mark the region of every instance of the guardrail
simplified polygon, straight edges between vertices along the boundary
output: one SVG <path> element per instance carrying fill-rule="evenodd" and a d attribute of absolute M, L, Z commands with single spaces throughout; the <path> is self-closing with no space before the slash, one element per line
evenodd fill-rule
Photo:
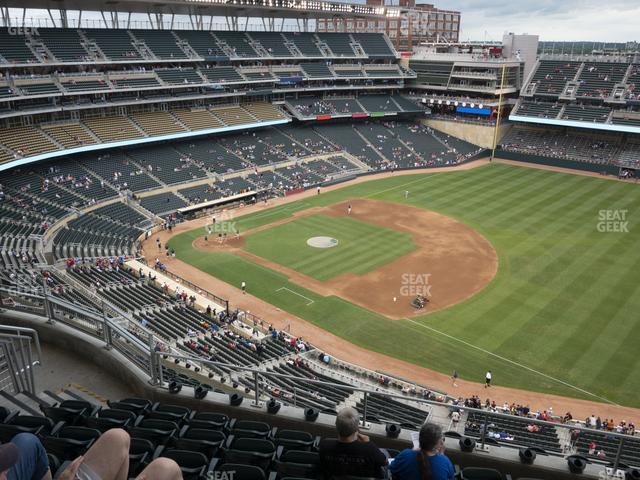
<path fill-rule="evenodd" d="M 14 394 L 26 392 L 35 395 L 36 391 L 33 369 L 36 365 L 40 365 L 42 357 L 38 334 L 34 329 L 5 325 L 0 325 L 0 390 L 9 391 Z"/>
<path fill-rule="evenodd" d="M 196 292 L 205 297 L 215 302 L 220 305 L 225 307 L 227 314 L 229 313 L 229 302 L 228 300 L 218 296 L 199 286 L 168 270 L 163 270 L 161 273 Z"/>
<path fill-rule="evenodd" d="M 403 403 L 412 402 L 420 405 L 426 416 L 430 416 L 434 407 L 447 407 L 451 412 L 455 410 L 467 415 L 473 413 L 482 416 L 477 437 L 482 451 L 486 445 L 491 444 L 509 447 L 536 447 L 525 442 L 510 441 L 504 440 L 500 443 L 489 435 L 491 426 L 497 418 L 512 421 L 519 419 L 526 423 L 543 427 L 568 430 L 577 430 L 580 434 L 589 433 L 614 439 L 618 442 L 615 457 L 601 460 L 603 464 L 611 465 L 614 472 L 623 464 L 621 459 L 626 441 L 635 438 L 628 435 L 592 429 L 573 425 L 515 416 L 511 414 L 495 412 L 458 405 L 448 404 L 425 398 L 408 397 L 404 395 L 396 395 L 365 388 L 292 375 L 263 371 L 252 368 L 218 362 L 182 355 L 164 354 L 155 352 L 151 354 L 157 357 L 155 364 L 171 359 L 197 366 L 203 371 L 209 368 L 227 368 L 244 374 L 251 379 L 253 387 L 253 406 L 259 406 L 261 402 L 274 397 L 263 386 L 270 379 L 290 380 L 315 385 L 342 389 L 362 393 L 361 426 L 366 427 L 368 421 L 378 422 L 379 420 L 370 416 L 370 399 L 372 395 L 378 395 Z M 567 432 L 565 444 L 558 439 L 560 451 L 556 452 L 544 450 L 546 455 L 563 456 L 576 451 L 575 443 L 571 438 L 570 432 Z M 160 376 L 152 380 L 153 384 L 163 386 L 168 383 L 162 376 L 162 370 L 158 369 Z M 292 396 L 288 400 L 296 407 L 298 402 L 298 388 L 294 386 Z M 596 464 L 599 460 L 592 459 Z M 284 400 L 279 397 L 275 400 Z"/>
<path fill-rule="evenodd" d="M 34 295 L 21 292 L 14 292 L 17 301 L 12 310 L 25 311 L 20 302 L 34 304 L 39 300 L 39 308 L 33 309 L 53 323 L 59 322 L 100 340 L 108 350 L 112 348 L 124 355 L 129 361 L 149 378 L 151 384 L 164 389 L 169 384 L 163 373 L 163 362 L 175 365 L 175 361 L 197 367 L 204 373 L 208 371 L 226 371 L 228 376 L 234 375 L 249 385 L 256 404 L 273 397 L 269 379 L 290 380 L 302 384 L 323 386 L 347 390 L 361 394 L 361 411 L 363 427 L 368 421 L 381 422 L 370 414 L 372 394 L 405 403 L 417 403 L 427 416 L 435 407 L 443 407 L 465 413 L 475 413 L 481 417 L 477 436 L 481 451 L 488 444 L 516 447 L 533 447 L 524 441 L 493 439 L 489 434 L 496 419 L 521 420 L 525 423 L 565 430 L 575 430 L 580 435 L 588 433 L 617 442 L 615 456 L 602 459 L 592 457 L 591 462 L 611 465 L 614 470 L 623 465 L 622 458 L 626 446 L 633 437 L 615 432 L 605 432 L 574 425 L 551 422 L 528 417 L 519 417 L 509 414 L 472 408 L 415 396 L 397 395 L 342 383 L 265 371 L 256 368 L 211 361 L 207 359 L 159 349 L 154 335 L 139 325 L 126 321 L 122 322 L 49 295 Z M 559 439 L 560 451 L 546 451 L 544 454 L 562 456 L 576 451 L 570 434 L 566 434 L 564 444 Z M 299 405 L 301 390 L 310 390 L 294 385 L 290 396 L 278 399 L 291 403 L 295 406 Z M 192 378 L 197 378 L 196 369 L 192 368 Z M 305 394 L 307 405 L 310 399 Z M 37 345 L 38 359 L 39 363 L 39 349 Z M 210 377 L 202 376 L 203 380 Z"/>

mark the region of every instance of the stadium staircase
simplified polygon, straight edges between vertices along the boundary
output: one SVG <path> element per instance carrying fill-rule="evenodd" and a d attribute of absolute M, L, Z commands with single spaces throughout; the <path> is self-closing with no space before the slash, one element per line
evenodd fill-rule
<path fill-rule="evenodd" d="M 358 129 L 354 128 L 353 129 L 354 133 L 360 137 L 371 149 L 372 152 L 375 152 L 380 158 L 384 163 L 389 163 L 389 162 L 379 150 L 369 141 L 367 137 L 362 134 Z"/>

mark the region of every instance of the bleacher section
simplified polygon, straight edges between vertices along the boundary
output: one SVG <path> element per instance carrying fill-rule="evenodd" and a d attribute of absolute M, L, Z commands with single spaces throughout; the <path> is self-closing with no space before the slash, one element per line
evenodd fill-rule
<path fill-rule="evenodd" d="M 349 34 L 341 33 L 318 33 L 317 36 L 321 42 L 325 43 L 336 57 L 356 57 L 356 54 L 351 45 L 352 41 Z"/>
<path fill-rule="evenodd" d="M 396 54 L 381 33 L 293 33 L 263 32 L 164 30 L 136 29 L 131 30 L 117 29 L 87 29 L 39 28 L 37 32 L 17 35 L 10 35 L 5 27 L 0 33 L 1 44 L 0 61 L 7 63 L 33 63 L 42 62 L 83 63 L 97 59 L 120 62 L 135 60 L 182 60 L 191 58 L 195 55 L 204 60 L 223 61 L 229 58 L 320 58 L 325 57 L 356 58 L 355 46 L 360 48 L 360 57 L 376 60 L 396 58 Z M 42 44 L 41 58 L 37 57 L 26 44 L 31 41 Z M 319 45 L 324 45 L 324 52 L 320 50 Z"/>
<path fill-rule="evenodd" d="M 133 243 L 144 231 L 121 220 L 123 213 L 132 209 L 122 204 L 120 214 L 116 217 L 111 217 L 99 210 L 85 214 L 70 222 L 56 234 L 54 241 L 54 253 L 57 258 L 78 257 L 95 257 L 125 255 L 133 254 Z M 139 214 L 133 210 L 130 218 L 135 218 Z"/>
<path fill-rule="evenodd" d="M 73 79 L 69 80 L 61 79 L 61 84 L 64 90 L 71 92 L 80 92 L 102 90 L 107 90 L 110 88 L 101 77 L 97 77 L 99 78 L 89 80 L 79 79 Z"/>
<path fill-rule="evenodd" d="M 190 162 L 188 158 L 175 150 L 164 146 L 154 146 L 128 150 L 127 154 L 149 174 L 159 178 L 163 183 L 168 184 L 180 183 L 196 179 L 205 177 L 205 173 Z"/>
<path fill-rule="evenodd" d="M 359 135 L 356 135 L 351 125 L 338 124 L 340 125 L 321 125 L 314 127 L 317 132 L 335 145 L 340 145 L 349 153 L 368 165 L 374 169 L 380 168 L 387 163 L 383 159 L 371 144 L 362 139 Z"/>
<path fill-rule="evenodd" d="M 285 43 L 285 39 L 280 33 L 268 32 L 252 32 L 248 34 L 254 42 L 258 42 L 262 48 L 266 51 L 269 56 L 274 57 L 292 57 L 293 55 L 291 51 L 287 47 Z"/>
<path fill-rule="evenodd" d="M 585 122 L 602 123 L 606 123 L 611 112 L 611 109 L 607 107 L 591 106 L 582 104 L 578 105 L 573 104 L 566 106 L 562 117 L 563 119 L 580 121 Z"/>
<path fill-rule="evenodd" d="M 199 84 L 203 83 L 203 79 L 198 74 L 196 70 L 192 68 L 182 68 L 178 69 L 155 70 L 160 79 L 166 83 L 175 85 L 184 84 Z"/>
<path fill-rule="evenodd" d="M 86 118 L 79 122 L 59 122 L 43 125 L 39 128 L 30 126 L 9 128 L 0 132 L 0 163 L 18 158 L 31 156 L 43 153 L 95 144 L 169 135 L 183 132 L 210 129 L 288 119 L 276 106 L 269 103 L 254 102 L 239 106 L 222 105 L 208 110 L 203 108 L 178 110 L 173 111 L 139 112 L 131 113 L 129 117 L 119 116 L 106 116 Z"/>
<path fill-rule="evenodd" d="M 63 62 L 81 62 L 90 61 L 91 57 L 87 51 L 82 45 L 82 40 L 77 30 L 69 29 L 47 28 L 40 28 L 38 31 L 38 39 L 41 40 L 46 47 L 53 55 L 55 60 Z"/>
<path fill-rule="evenodd" d="M 201 71 L 208 81 L 215 83 L 236 82 L 240 82 L 244 81 L 241 75 L 236 71 L 234 67 L 229 66 L 225 67 L 215 67 L 202 69 Z"/>
<path fill-rule="evenodd" d="M 229 48 L 228 54 L 232 57 L 260 57 L 258 54 L 250 44 L 249 38 L 243 32 L 225 31 L 220 31 L 218 32 L 213 32 L 216 38 Z"/>
<path fill-rule="evenodd" d="M 20 81 L 22 82 L 16 82 L 16 86 L 21 90 L 24 95 L 42 95 L 44 94 L 48 95 L 61 93 L 58 87 L 55 83 L 48 81 L 26 82 Z"/>
<path fill-rule="evenodd" d="M 188 206 L 186 202 L 172 193 L 169 192 L 159 194 L 142 198 L 140 202 L 140 205 L 147 210 L 155 214 L 161 214 L 167 212 L 171 212 L 183 207 Z"/>
<path fill-rule="evenodd" d="M 132 38 L 127 30 L 113 29 L 84 29 L 84 34 L 88 39 L 96 44 L 102 53 L 108 60 L 117 61 L 127 61 L 138 60 L 142 58 L 140 53 L 133 44 Z"/>
<path fill-rule="evenodd" d="M 354 33 L 350 35 L 362 46 L 365 53 L 371 58 L 395 58 L 395 54 L 391 49 L 384 36 L 374 33 Z"/>
<path fill-rule="evenodd" d="M 379 113 L 387 113 L 392 114 L 394 113 L 405 112 L 417 113 L 425 111 L 423 107 L 406 98 L 399 95 L 372 95 L 361 95 L 357 98 L 331 98 L 305 97 L 287 100 L 287 104 L 293 112 L 298 114 L 301 118 L 308 118 L 321 115 L 340 115 L 340 116 L 364 113 L 374 114 Z"/>
<path fill-rule="evenodd" d="M 300 65 L 302 69 L 305 73 L 307 77 L 312 78 L 333 78 L 333 73 L 329 69 L 327 65 L 323 63 L 301 63 Z"/>
<path fill-rule="evenodd" d="M 173 110 L 171 113 L 184 125 L 191 130 L 196 130 L 222 127 L 223 123 L 206 109 L 190 109 L 188 110 Z"/>
<path fill-rule="evenodd" d="M 583 97 L 599 99 L 604 99 L 610 96 L 615 85 L 622 81 L 629 66 L 628 63 L 585 62 L 584 66 L 578 80 L 580 85 L 577 91 L 577 97 Z"/>
<path fill-rule="evenodd" d="M 159 59 L 174 59 L 187 58 L 187 56 L 181 48 L 177 44 L 177 40 L 172 31 L 156 30 L 132 30 L 131 33 L 135 38 L 143 42 L 155 57 Z"/>
<path fill-rule="evenodd" d="M 522 101 L 517 110 L 517 115 L 532 117 L 556 119 L 563 105 L 555 103 L 544 102 Z"/>
<path fill-rule="evenodd" d="M 527 426 L 531 423 L 525 418 L 514 417 L 508 418 L 488 415 L 489 426 L 488 431 L 488 438 L 492 439 L 503 445 L 517 447 L 527 446 L 539 448 L 547 452 L 561 452 L 561 449 L 556 429 L 545 425 L 541 426 L 539 431 L 534 433 L 528 431 Z M 485 424 L 485 415 L 479 413 L 473 412 L 469 414 L 465 427 L 465 435 L 473 437 L 479 437 L 481 426 Z"/>
<path fill-rule="evenodd" d="M 588 132 L 579 133 L 575 132 L 568 134 L 560 129 L 543 129 L 514 126 L 501 141 L 502 147 L 506 150 L 557 158 L 568 159 L 583 162 L 605 164 L 613 163 L 619 155 L 620 142 L 596 137 Z"/>
<path fill-rule="evenodd" d="M 169 112 L 139 112 L 131 115 L 131 119 L 149 135 L 157 136 L 158 135 L 166 135 L 186 131 L 186 130 Z"/>
<path fill-rule="evenodd" d="M 16 64 L 19 63 L 34 63 L 39 61 L 25 42 L 25 37 L 21 35 L 16 35 L 10 34 L 7 28 L 0 28 L 0 63 Z"/>
<path fill-rule="evenodd" d="M 210 32 L 182 30 L 178 30 L 174 32 L 182 41 L 187 41 L 190 47 L 199 55 L 206 60 L 224 60 L 228 58 L 218 45 L 215 39 Z"/>
<path fill-rule="evenodd" d="M 12 150 L 19 156 L 25 156 L 36 155 L 41 153 L 58 149 L 58 147 L 42 133 L 34 127 L 15 127 L 17 128 L 0 129 L 0 144 Z"/>
<path fill-rule="evenodd" d="M 84 119 L 83 123 L 103 142 L 109 142 L 143 137 L 143 135 L 127 117 L 97 117 L 97 118 Z"/>
<path fill-rule="evenodd" d="M 532 82 L 535 82 L 537 86 L 535 92 L 535 96 L 557 98 L 561 95 L 568 81 L 573 81 L 581 66 L 581 62 L 550 60 L 541 60 L 538 68 L 532 78 Z"/>
<path fill-rule="evenodd" d="M 282 33 L 288 41 L 292 42 L 301 54 L 306 57 L 323 57 L 322 52 L 318 49 L 315 34 L 299 32 L 297 33 Z"/>

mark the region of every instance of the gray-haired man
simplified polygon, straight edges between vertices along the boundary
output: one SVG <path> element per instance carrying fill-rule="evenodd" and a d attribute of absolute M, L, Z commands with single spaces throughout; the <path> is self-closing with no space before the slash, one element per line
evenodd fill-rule
<path fill-rule="evenodd" d="M 324 439 L 319 446 L 320 461 L 325 479 L 334 476 L 353 475 L 363 477 L 383 477 L 383 469 L 387 464 L 387 458 L 377 446 L 368 437 L 358 432 L 359 414 L 355 409 L 348 407 L 341 410 L 336 417 L 336 427 L 339 439 Z"/>

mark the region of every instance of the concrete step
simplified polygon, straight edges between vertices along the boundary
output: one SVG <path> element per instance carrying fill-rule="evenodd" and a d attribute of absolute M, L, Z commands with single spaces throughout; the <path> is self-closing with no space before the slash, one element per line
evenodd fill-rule
<path fill-rule="evenodd" d="M 13 395 L 3 391 L 0 391 L 0 398 L 2 398 L 6 401 L 11 405 L 13 405 L 13 408 L 9 407 L 12 410 L 16 410 L 25 415 L 41 416 L 42 414 L 37 403 L 20 393 L 15 395 Z"/>

